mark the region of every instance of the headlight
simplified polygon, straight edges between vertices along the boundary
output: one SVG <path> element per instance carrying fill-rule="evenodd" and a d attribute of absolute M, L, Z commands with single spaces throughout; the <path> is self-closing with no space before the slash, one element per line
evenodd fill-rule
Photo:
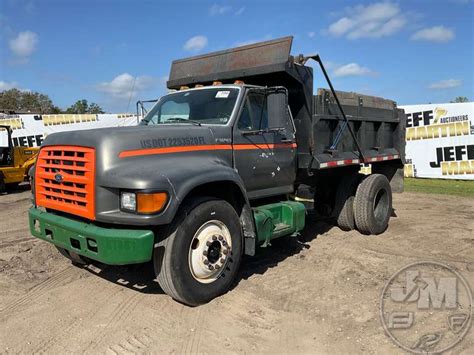
<path fill-rule="evenodd" d="M 122 192 L 121 195 L 120 201 L 121 209 L 127 210 L 128 211 L 135 212 L 136 210 L 136 194 L 132 192 Z"/>

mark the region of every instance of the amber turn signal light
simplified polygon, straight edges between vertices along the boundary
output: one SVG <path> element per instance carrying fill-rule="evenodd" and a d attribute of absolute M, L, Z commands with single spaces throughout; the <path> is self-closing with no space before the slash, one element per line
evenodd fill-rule
<path fill-rule="evenodd" d="M 147 214 L 160 212 L 165 206 L 168 198 L 167 193 L 163 192 L 156 193 L 137 193 L 137 213 L 143 213 Z"/>

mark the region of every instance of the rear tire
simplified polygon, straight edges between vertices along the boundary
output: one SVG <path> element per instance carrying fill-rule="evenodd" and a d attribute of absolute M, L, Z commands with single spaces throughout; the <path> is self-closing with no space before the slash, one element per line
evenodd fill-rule
<path fill-rule="evenodd" d="M 14 183 L 10 183 L 6 184 L 6 190 L 9 191 L 13 191 L 18 189 L 19 187 L 20 182 L 16 182 Z"/>
<path fill-rule="evenodd" d="M 355 224 L 354 211 L 353 204 L 357 187 L 361 180 L 363 176 L 359 174 L 351 174 L 349 175 L 345 175 L 341 180 L 336 193 L 335 208 L 335 216 L 337 220 L 337 224 L 341 230 L 348 231 L 355 229 L 356 225 Z"/>
<path fill-rule="evenodd" d="M 392 194 L 390 184 L 388 180 L 384 175 L 378 174 L 372 174 L 365 178 L 358 186 L 354 201 L 354 215 L 357 228 L 360 232 L 367 235 L 372 234 L 376 235 L 382 233 L 387 229 L 390 216 L 392 212 Z"/>
<path fill-rule="evenodd" d="M 6 183 L 5 185 L 3 175 L 0 171 L 0 193 L 2 193 L 6 192 Z"/>
<path fill-rule="evenodd" d="M 176 300 L 191 306 L 195 306 L 205 303 L 226 292 L 231 286 L 237 274 L 242 254 L 242 231 L 239 218 L 234 208 L 227 202 L 223 200 L 202 200 L 182 209 L 180 214 L 176 216 L 163 239 L 155 245 L 153 260 L 157 279 L 163 291 Z"/>

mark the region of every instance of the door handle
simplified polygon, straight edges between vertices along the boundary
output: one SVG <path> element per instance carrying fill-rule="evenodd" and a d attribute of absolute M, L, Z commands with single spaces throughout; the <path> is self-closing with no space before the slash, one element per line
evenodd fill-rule
<path fill-rule="evenodd" d="M 283 139 L 281 139 L 281 143 L 293 143 L 293 139 L 285 138 Z"/>

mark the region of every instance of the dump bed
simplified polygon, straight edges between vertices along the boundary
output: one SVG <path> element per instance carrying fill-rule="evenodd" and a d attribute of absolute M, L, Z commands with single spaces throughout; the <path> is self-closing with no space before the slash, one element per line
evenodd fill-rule
<path fill-rule="evenodd" d="M 179 60 L 173 62 L 167 87 L 171 89 L 178 89 L 182 86 L 209 85 L 214 81 L 225 83 L 232 83 L 236 80 L 241 80 L 248 84 L 264 86 L 282 86 L 288 89 L 290 109 L 295 123 L 298 148 L 298 166 L 300 170 L 307 171 L 390 160 L 400 160 L 404 155 L 405 117 L 403 111 L 398 109 L 394 101 L 355 93 L 336 92 L 346 116 L 346 121 L 336 103 L 334 96 L 330 90 L 319 89 L 317 95 L 313 96 L 313 68 L 306 65 L 305 57 L 301 55 L 295 57 L 290 55 L 292 36 Z"/>
<path fill-rule="evenodd" d="M 397 108 L 396 102 L 378 97 L 365 95 L 352 92 L 336 92 L 340 102 L 362 152 L 365 159 L 361 159 L 356 142 L 352 137 L 330 90 L 324 89 L 319 89 L 313 100 L 313 112 L 311 126 L 313 137 L 312 148 L 313 168 L 322 168 L 330 166 L 332 161 L 342 161 L 353 160 L 359 163 L 369 163 L 379 161 L 400 159 L 404 156 L 405 136 L 405 116 L 403 110 Z"/>

